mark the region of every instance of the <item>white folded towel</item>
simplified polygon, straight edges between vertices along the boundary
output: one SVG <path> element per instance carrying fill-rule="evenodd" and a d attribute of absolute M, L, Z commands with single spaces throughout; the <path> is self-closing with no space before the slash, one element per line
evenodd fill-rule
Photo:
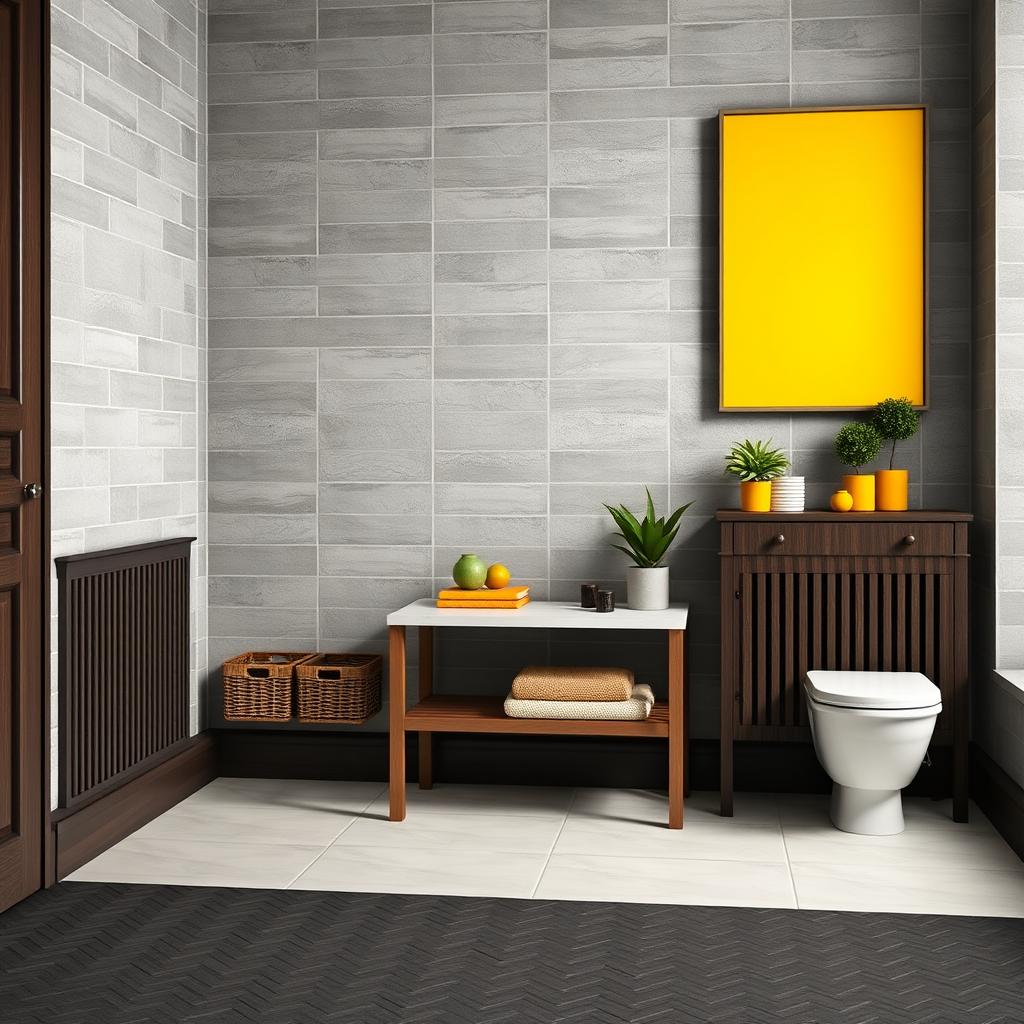
<path fill-rule="evenodd" d="M 655 701 L 651 687 L 646 684 L 633 684 L 630 699 L 622 701 L 580 701 L 517 699 L 510 696 L 505 700 L 504 709 L 507 716 L 514 718 L 576 720 L 642 721 L 648 717 Z"/>

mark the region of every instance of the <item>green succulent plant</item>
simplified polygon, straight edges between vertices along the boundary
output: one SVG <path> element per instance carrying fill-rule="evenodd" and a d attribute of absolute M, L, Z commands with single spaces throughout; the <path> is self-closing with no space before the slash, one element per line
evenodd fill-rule
<path fill-rule="evenodd" d="M 657 568 L 677 535 L 680 518 L 694 502 L 690 502 L 675 510 L 668 518 L 657 518 L 650 490 L 645 488 L 647 499 L 646 514 L 641 522 L 623 505 L 616 507 L 605 505 L 619 530 L 617 535 L 623 539 L 628 547 L 618 544 L 611 545 L 629 556 L 639 568 Z"/>
<path fill-rule="evenodd" d="M 919 427 L 919 414 L 914 408 L 909 398 L 903 397 L 899 398 L 889 397 L 878 403 L 873 413 L 872 424 L 882 440 L 892 442 L 889 464 L 889 469 L 893 469 L 897 442 L 909 439 L 915 435 Z"/>
<path fill-rule="evenodd" d="M 882 438 L 874 426 L 867 422 L 852 422 L 841 427 L 834 440 L 834 451 L 840 462 L 860 472 L 860 467 L 874 460 L 879 454 Z"/>
<path fill-rule="evenodd" d="M 726 472 L 735 475 L 743 482 L 769 481 L 784 474 L 791 464 L 781 449 L 771 449 L 772 440 L 766 442 L 746 440 L 733 446 L 732 450 L 726 458 Z"/>

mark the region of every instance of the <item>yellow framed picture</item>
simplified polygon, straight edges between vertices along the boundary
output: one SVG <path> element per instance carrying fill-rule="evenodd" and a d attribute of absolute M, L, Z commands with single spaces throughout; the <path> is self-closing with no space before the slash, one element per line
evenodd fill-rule
<path fill-rule="evenodd" d="M 927 109 L 920 105 L 720 111 L 720 411 L 826 411 L 868 408 L 888 396 L 908 396 L 917 408 L 927 408 Z"/>

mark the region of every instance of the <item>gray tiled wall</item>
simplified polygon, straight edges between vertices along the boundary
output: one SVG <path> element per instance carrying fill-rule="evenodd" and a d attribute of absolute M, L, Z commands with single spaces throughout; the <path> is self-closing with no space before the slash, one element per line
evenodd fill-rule
<path fill-rule="evenodd" d="M 168 536 L 198 535 L 193 562 L 192 730 L 200 727 L 200 687 L 206 668 L 205 423 L 205 167 L 205 12 L 190 0 L 55 0 L 51 14 L 52 472 L 52 548 L 55 555 L 120 546 Z"/>
<path fill-rule="evenodd" d="M 836 417 L 719 415 L 716 409 L 716 112 L 723 107 L 926 101 L 931 105 L 933 407 L 904 457 L 914 473 L 913 500 L 937 508 L 970 504 L 970 126 L 968 5 L 965 0 L 479 0 L 371 6 L 351 0 L 213 0 L 210 15 L 209 442 L 211 664 L 250 646 L 382 649 L 385 610 L 432 591 L 464 549 L 505 561 L 542 596 L 571 597 L 582 578 L 621 584 L 625 561 L 610 548 L 602 501 L 638 503 L 647 483 L 660 507 L 695 500 L 672 561 L 674 595 L 691 601 L 695 732 L 716 733 L 718 636 L 715 508 L 736 500 L 720 469 L 728 443 L 746 436 L 772 437 L 791 451 L 816 503 L 823 502 L 841 472 L 828 453 Z M 441 643 L 447 685 L 501 691 L 515 667 L 532 657 L 587 661 L 597 656 L 581 637 L 537 638 L 512 649 L 476 639 Z M 637 641 L 600 657 L 631 661 L 660 687 L 663 652 Z"/>

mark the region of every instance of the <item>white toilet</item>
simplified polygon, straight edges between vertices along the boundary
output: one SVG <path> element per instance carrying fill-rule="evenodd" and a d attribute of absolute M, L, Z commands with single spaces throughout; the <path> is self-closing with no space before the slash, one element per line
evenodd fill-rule
<path fill-rule="evenodd" d="M 941 706 L 941 692 L 925 675 L 913 672 L 832 671 L 809 670 L 804 686 L 816 756 L 834 783 L 831 804 L 831 821 L 841 831 L 869 835 L 895 835 L 905 829 L 900 790 L 912 781 L 925 756 Z"/>

